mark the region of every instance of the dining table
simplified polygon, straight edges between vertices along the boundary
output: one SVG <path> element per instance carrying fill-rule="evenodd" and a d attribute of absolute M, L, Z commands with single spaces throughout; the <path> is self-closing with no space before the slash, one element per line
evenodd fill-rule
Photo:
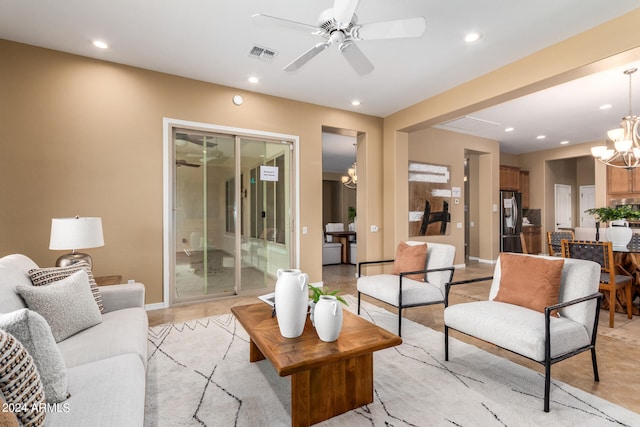
<path fill-rule="evenodd" d="M 353 237 L 355 241 L 356 231 L 327 231 L 325 234 L 331 236 L 340 240 L 342 244 L 341 261 L 344 264 L 350 264 L 350 252 L 349 248 L 350 238 Z"/>

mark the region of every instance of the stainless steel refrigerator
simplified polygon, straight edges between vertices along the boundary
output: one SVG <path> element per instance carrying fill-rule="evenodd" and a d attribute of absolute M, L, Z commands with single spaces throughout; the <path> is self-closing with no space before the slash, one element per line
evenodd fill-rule
<path fill-rule="evenodd" d="M 500 231 L 501 235 L 500 244 L 500 252 L 516 252 L 521 253 L 522 251 L 520 236 L 522 229 L 522 216 L 521 193 L 510 191 L 500 191 L 500 208 L 501 220 Z"/>

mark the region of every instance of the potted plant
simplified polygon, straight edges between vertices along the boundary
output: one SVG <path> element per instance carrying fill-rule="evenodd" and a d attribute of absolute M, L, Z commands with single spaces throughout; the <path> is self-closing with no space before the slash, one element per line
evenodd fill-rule
<path fill-rule="evenodd" d="M 608 222 L 609 226 L 607 229 L 607 239 L 612 242 L 613 246 L 620 247 L 625 247 L 631 239 L 632 231 L 629 227 L 628 220 L 640 219 L 640 211 L 635 210 L 632 206 L 627 205 L 612 207 L 604 207 L 588 209 L 584 212 L 596 216 L 599 222 Z"/>
<path fill-rule="evenodd" d="M 353 223 L 355 221 L 356 215 L 356 208 L 352 206 L 349 206 L 348 209 L 348 219 L 350 223 Z"/>
<path fill-rule="evenodd" d="M 342 296 L 338 295 L 339 290 L 334 290 L 332 291 L 325 287 L 316 287 L 309 284 L 310 300 L 309 304 L 310 308 L 310 319 L 313 325 L 314 323 L 314 310 L 315 306 L 323 295 L 335 296 L 337 300 L 343 304 L 348 306 L 347 302 Z"/>

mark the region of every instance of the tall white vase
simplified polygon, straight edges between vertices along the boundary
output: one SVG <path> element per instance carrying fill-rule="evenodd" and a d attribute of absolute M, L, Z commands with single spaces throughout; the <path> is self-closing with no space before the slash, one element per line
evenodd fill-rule
<path fill-rule="evenodd" d="M 629 227 L 628 221 L 624 220 L 616 220 L 614 221 L 610 221 L 607 230 L 607 236 L 608 240 L 612 242 L 612 246 L 617 247 L 626 247 L 630 241 L 632 236 L 633 231 Z"/>
<path fill-rule="evenodd" d="M 303 332 L 306 320 L 308 305 L 308 284 L 309 278 L 307 274 L 295 269 L 278 269 L 275 290 L 275 307 L 277 320 L 281 335 L 286 338 L 295 338 L 300 336 Z"/>
<path fill-rule="evenodd" d="M 336 341 L 341 331 L 343 320 L 342 305 L 335 296 L 322 295 L 315 307 L 314 313 L 315 329 L 321 341 L 330 342 Z"/>

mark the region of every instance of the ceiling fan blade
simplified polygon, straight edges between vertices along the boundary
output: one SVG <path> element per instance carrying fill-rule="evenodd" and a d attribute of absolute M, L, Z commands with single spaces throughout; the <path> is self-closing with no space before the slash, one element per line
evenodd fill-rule
<path fill-rule="evenodd" d="M 352 38 L 359 40 L 376 40 L 385 39 L 406 38 L 419 37 L 423 35 L 426 29 L 426 21 L 423 17 L 412 18 L 359 25 L 355 26 L 351 33 Z"/>
<path fill-rule="evenodd" d="M 283 27 L 299 31 L 315 34 L 323 32 L 319 27 L 316 26 L 298 22 L 285 19 L 268 15 L 258 13 L 251 16 L 254 22 L 260 24 L 274 24 Z"/>
<path fill-rule="evenodd" d="M 200 166 L 201 165 L 197 164 L 190 163 L 185 160 L 176 160 L 176 166 L 179 167 L 183 166 L 199 168 Z"/>
<path fill-rule="evenodd" d="M 372 64 L 364 54 L 357 46 L 354 42 L 348 41 L 340 44 L 340 50 L 343 54 L 354 70 L 361 76 L 363 76 L 370 73 L 375 68 Z"/>
<path fill-rule="evenodd" d="M 284 68 L 284 70 L 289 72 L 294 71 L 300 68 L 310 60 L 317 55 L 326 49 L 330 45 L 327 41 L 316 45 L 310 49 L 305 52 Z"/>
<path fill-rule="evenodd" d="M 358 4 L 358 0 L 335 0 L 333 8 L 334 19 L 340 28 L 344 29 L 350 24 Z"/>

